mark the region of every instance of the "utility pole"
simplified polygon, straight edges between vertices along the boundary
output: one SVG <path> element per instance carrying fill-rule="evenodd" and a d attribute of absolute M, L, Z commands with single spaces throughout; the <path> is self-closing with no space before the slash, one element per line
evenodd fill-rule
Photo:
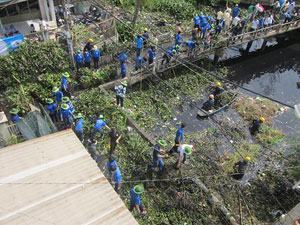
<path fill-rule="evenodd" d="M 65 33 L 67 38 L 67 42 L 68 50 L 70 58 L 72 65 L 73 68 L 75 68 L 74 53 L 74 49 L 73 44 L 72 35 L 70 27 L 71 22 L 70 19 L 69 14 L 69 10 L 66 5 L 66 4 L 70 5 L 70 0 L 63 0 L 64 15 L 65 23 Z"/>

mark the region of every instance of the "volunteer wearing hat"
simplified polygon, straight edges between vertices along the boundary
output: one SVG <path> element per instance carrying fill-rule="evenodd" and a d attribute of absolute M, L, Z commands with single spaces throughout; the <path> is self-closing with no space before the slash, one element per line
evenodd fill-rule
<path fill-rule="evenodd" d="M 141 214 L 146 214 L 146 211 L 142 203 L 142 199 L 141 196 L 143 192 L 144 194 L 144 188 L 142 184 L 141 184 L 133 187 L 130 191 L 130 209 L 128 210 L 133 211 L 135 209 Z"/>
<path fill-rule="evenodd" d="M 61 79 L 61 91 L 62 91 L 64 96 L 70 96 L 69 89 L 69 83 L 68 78 L 69 80 L 70 74 L 67 72 L 66 72 L 62 74 Z"/>
<path fill-rule="evenodd" d="M 84 122 L 83 115 L 80 113 L 75 116 L 75 122 L 74 131 L 80 141 L 83 142 L 84 140 Z"/>
<path fill-rule="evenodd" d="M 224 88 L 223 90 L 222 85 L 220 81 L 216 81 L 218 82 L 215 82 L 214 87 L 213 85 L 214 91 L 213 90 L 212 94 L 214 97 L 214 101 L 215 99 L 214 105 L 218 106 L 220 102 L 221 96 L 221 95 L 224 91 Z"/>
<path fill-rule="evenodd" d="M 110 130 L 110 128 L 109 128 L 104 120 L 104 116 L 100 114 L 97 119 L 93 128 L 93 130 L 91 135 L 91 139 L 95 139 L 94 138 L 97 133 L 100 133 L 101 139 L 103 135 L 103 129 L 106 128 Z"/>
<path fill-rule="evenodd" d="M 93 42 L 95 41 L 91 38 L 88 39 L 83 51 L 85 51 L 83 52 L 90 51 L 88 52 L 92 51 L 93 47 Z"/>
<path fill-rule="evenodd" d="M 234 174 L 232 176 L 233 178 L 238 180 L 242 179 L 245 173 L 245 171 L 247 167 L 251 160 L 251 157 L 247 156 L 242 160 L 241 160 L 236 163 L 235 164 L 233 168 L 234 170 Z"/>
<path fill-rule="evenodd" d="M 63 97 L 62 99 L 62 103 L 64 103 L 68 104 L 70 112 L 73 114 L 74 114 L 75 110 L 74 106 L 73 106 L 72 102 L 71 102 L 69 97 Z"/>
<path fill-rule="evenodd" d="M 100 51 L 96 45 L 95 45 L 92 52 L 94 67 L 96 69 L 100 68 L 99 67 L 99 64 L 100 58 L 102 55 L 101 51 Z"/>
<path fill-rule="evenodd" d="M 144 28 L 144 32 L 142 36 L 144 43 L 145 46 L 147 46 L 149 38 L 150 38 L 148 31 L 148 29 L 146 28 Z"/>
<path fill-rule="evenodd" d="M 117 193 L 118 193 L 121 185 L 122 179 L 121 171 L 119 167 L 118 167 L 116 163 L 114 164 L 113 164 L 109 167 L 108 168 L 111 176 L 111 180 L 114 184 L 115 188 L 114 188 Z"/>
<path fill-rule="evenodd" d="M 91 64 L 92 56 L 90 51 L 85 51 L 83 55 L 84 59 L 84 63 L 85 67 L 90 68 L 91 68 Z"/>
<path fill-rule="evenodd" d="M 62 100 L 63 96 L 62 90 L 61 92 L 60 89 L 58 87 L 54 87 L 52 91 L 53 95 L 54 98 L 55 96 L 55 100 L 57 104 L 60 104 Z"/>
<path fill-rule="evenodd" d="M 159 140 L 155 146 L 154 145 L 153 152 L 153 163 L 152 167 L 153 169 L 158 168 L 160 172 L 164 171 L 164 164 L 163 159 L 165 156 L 165 151 L 162 149 L 165 148 L 167 146 L 167 142 L 164 140 Z"/>
<path fill-rule="evenodd" d="M 186 160 L 188 155 L 192 155 L 191 154 L 193 150 L 193 145 L 181 144 L 178 148 L 178 156 L 176 164 L 176 169 L 180 169 L 182 164 L 184 164 Z"/>
<path fill-rule="evenodd" d="M 61 106 L 61 113 L 60 111 L 62 120 L 64 123 L 64 127 L 65 129 L 70 128 L 73 120 L 73 115 L 69 109 L 69 108 L 68 104 L 64 103 Z"/>
<path fill-rule="evenodd" d="M 77 52 L 74 56 L 74 60 L 76 64 L 76 65 L 77 73 L 82 66 L 83 66 L 84 60 L 83 53 L 82 55 L 81 50 L 77 50 Z"/>
<path fill-rule="evenodd" d="M 265 121 L 265 118 L 261 116 L 259 119 L 254 119 L 252 122 L 252 124 L 250 128 L 250 133 L 253 135 L 255 135 L 260 132 L 261 123 L 262 125 Z"/>
<path fill-rule="evenodd" d="M 57 113 L 58 107 L 57 103 L 55 103 L 53 99 L 47 99 L 46 102 L 46 109 L 48 110 L 50 118 L 51 118 L 52 122 L 58 122 L 58 117 Z"/>
<path fill-rule="evenodd" d="M 116 99 L 117 106 L 122 106 L 120 107 L 124 108 L 124 102 L 126 91 L 127 86 L 127 82 L 126 81 L 122 81 L 120 85 L 116 86 L 115 87 Z"/>
<path fill-rule="evenodd" d="M 14 123 L 20 122 L 19 121 L 23 118 L 18 115 L 19 111 L 18 109 L 14 108 L 9 111 L 10 115 L 10 120 Z"/>

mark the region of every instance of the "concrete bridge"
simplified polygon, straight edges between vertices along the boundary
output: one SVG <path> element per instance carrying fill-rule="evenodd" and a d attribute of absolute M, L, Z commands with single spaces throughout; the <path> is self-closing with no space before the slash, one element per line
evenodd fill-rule
<path fill-rule="evenodd" d="M 199 45 L 194 52 L 193 56 L 188 56 L 186 47 L 183 47 L 179 54 L 175 56 L 171 60 L 169 64 L 165 65 L 161 65 L 162 56 L 168 45 L 171 46 L 174 42 L 174 35 L 170 34 L 171 33 L 161 35 L 159 38 L 159 42 L 157 52 L 157 57 L 155 62 L 150 66 L 146 66 L 138 71 L 134 71 L 134 65 L 128 65 L 129 69 L 128 68 L 129 73 L 127 77 L 129 84 L 132 85 L 155 74 L 160 74 L 166 71 L 176 67 L 182 65 L 182 61 L 195 62 L 209 55 L 214 54 L 217 58 L 221 56 L 224 49 L 228 48 L 233 47 L 241 46 L 247 44 L 245 51 L 249 51 L 254 40 L 264 39 L 264 44 L 263 42 L 262 48 L 266 46 L 268 39 L 288 32 L 296 30 L 300 28 L 300 19 L 297 19 L 290 22 L 279 24 L 256 30 L 257 31 L 247 32 L 234 36 L 229 34 L 225 35 L 221 33 L 219 39 L 213 41 L 209 46 Z M 100 86 L 105 89 L 110 89 L 120 82 L 121 78 L 104 84 Z M 186 37 L 183 35 L 184 39 Z"/>

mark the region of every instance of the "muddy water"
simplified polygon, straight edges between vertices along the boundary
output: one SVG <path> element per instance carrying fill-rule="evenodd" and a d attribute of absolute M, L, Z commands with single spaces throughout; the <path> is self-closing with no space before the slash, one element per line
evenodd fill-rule
<path fill-rule="evenodd" d="M 231 80 L 232 80 L 248 88 L 291 105 L 300 104 L 300 90 L 297 86 L 296 82 L 300 82 L 300 44 L 294 44 L 287 47 L 275 50 L 265 54 L 251 58 L 230 66 L 231 76 Z M 300 120 L 296 118 L 292 109 L 289 109 L 277 117 L 274 121 L 274 125 L 287 133 L 295 133 L 296 130 L 300 131 Z"/>

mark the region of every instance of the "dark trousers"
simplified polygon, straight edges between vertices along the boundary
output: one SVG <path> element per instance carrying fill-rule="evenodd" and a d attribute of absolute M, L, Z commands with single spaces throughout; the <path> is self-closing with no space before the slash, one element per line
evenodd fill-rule
<path fill-rule="evenodd" d="M 141 50 L 143 49 L 137 48 L 136 51 L 136 57 L 139 57 L 141 54 Z"/>
<path fill-rule="evenodd" d="M 139 206 L 140 211 L 143 212 L 145 211 L 143 210 L 145 210 L 143 205 L 141 203 Z M 130 204 L 130 209 L 128 210 L 132 211 L 133 211 L 133 210 L 135 207 L 135 205 L 131 203 Z"/>
<path fill-rule="evenodd" d="M 153 58 L 149 58 L 148 61 L 149 65 L 153 63 L 154 61 L 154 59 Z"/>
<path fill-rule="evenodd" d="M 165 54 L 163 57 L 161 65 L 162 64 L 163 65 L 166 60 L 167 65 L 170 61 L 171 57 L 170 57 Z"/>
<path fill-rule="evenodd" d="M 76 63 L 76 69 L 78 73 L 79 70 L 82 66 L 82 64 L 80 63 Z"/>
<path fill-rule="evenodd" d="M 95 69 L 98 69 L 99 67 L 99 60 L 101 59 L 97 58 L 93 58 L 94 66 Z"/>
<path fill-rule="evenodd" d="M 179 148 L 178 144 L 180 143 L 176 142 L 175 142 L 174 146 L 169 150 L 169 154 L 178 153 L 178 146 Z"/>
<path fill-rule="evenodd" d="M 76 132 L 75 130 L 75 133 L 78 138 L 82 143 L 84 138 L 83 132 Z"/>
<path fill-rule="evenodd" d="M 110 154 L 109 152 L 110 155 L 114 154 L 115 150 L 117 146 L 117 143 L 115 141 L 111 141 L 110 144 Z"/>
<path fill-rule="evenodd" d="M 116 97 L 117 105 L 120 105 L 122 108 L 124 105 L 124 98 L 120 96 L 117 95 Z"/>
<path fill-rule="evenodd" d="M 59 119 L 58 118 L 57 112 L 53 113 L 50 113 L 49 115 L 53 123 L 54 122 L 55 123 L 56 121 L 57 123 Z"/>
<path fill-rule="evenodd" d="M 91 68 L 91 62 L 85 62 L 85 67 L 90 68 Z"/>

